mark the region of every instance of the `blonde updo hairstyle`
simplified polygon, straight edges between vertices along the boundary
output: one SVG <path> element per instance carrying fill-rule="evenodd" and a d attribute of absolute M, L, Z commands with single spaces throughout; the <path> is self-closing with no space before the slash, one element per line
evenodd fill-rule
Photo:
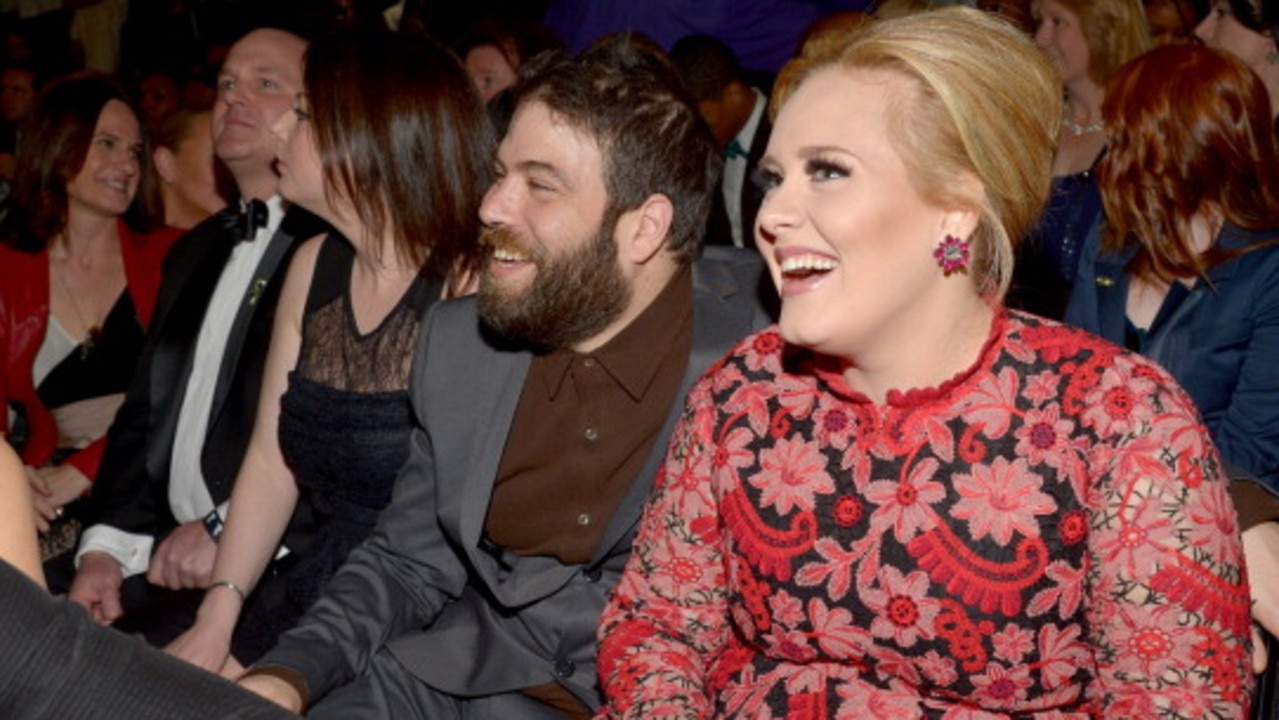
<path fill-rule="evenodd" d="M 1026 234 L 1038 216 L 1050 190 L 1052 162 L 1060 126 L 1062 103 L 1058 74 L 1030 39 L 1003 19 L 972 8 L 953 7 L 894 19 L 869 22 L 849 35 L 847 44 L 792 61 L 782 72 L 787 81 L 782 92 L 773 96 L 779 109 L 807 77 L 824 68 L 894 72 L 911 80 L 913 88 L 891 111 L 890 126 L 900 129 L 890 140 L 902 158 L 915 189 L 931 204 L 976 210 L 980 221 L 970 240 L 973 259 L 968 271 L 979 292 L 995 300 L 1002 299 L 1011 280 L 1015 241 Z"/>

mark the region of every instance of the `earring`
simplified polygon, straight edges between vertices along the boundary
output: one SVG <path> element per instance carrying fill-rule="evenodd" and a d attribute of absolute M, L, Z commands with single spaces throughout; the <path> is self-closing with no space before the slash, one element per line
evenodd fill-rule
<path fill-rule="evenodd" d="M 938 245 L 934 251 L 933 255 L 946 277 L 956 272 L 966 271 L 969 262 L 969 242 L 948 234 Z"/>

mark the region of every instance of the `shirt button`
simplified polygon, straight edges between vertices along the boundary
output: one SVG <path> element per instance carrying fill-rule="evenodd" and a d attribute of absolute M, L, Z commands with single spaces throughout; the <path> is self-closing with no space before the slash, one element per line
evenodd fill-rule
<path fill-rule="evenodd" d="M 587 368 L 593 368 L 597 362 L 592 358 L 586 358 L 583 362 L 583 366 Z"/>
<path fill-rule="evenodd" d="M 589 514 L 584 512 L 580 514 L 577 519 L 577 523 L 582 526 L 587 526 L 591 523 L 591 518 Z"/>
<path fill-rule="evenodd" d="M 573 675 L 576 669 L 575 663 L 566 659 L 562 659 L 555 662 L 554 671 L 556 675 L 562 678 L 567 678 Z"/>
<path fill-rule="evenodd" d="M 588 428 L 584 431 L 584 436 L 587 440 L 591 441 L 595 441 L 598 437 L 599 434 L 597 429 L 592 427 Z"/>

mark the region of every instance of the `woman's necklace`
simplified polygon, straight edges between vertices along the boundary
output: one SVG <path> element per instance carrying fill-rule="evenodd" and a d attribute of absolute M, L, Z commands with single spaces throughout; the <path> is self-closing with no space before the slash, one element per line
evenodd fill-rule
<path fill-rule="evenodd" d="M 66 278 L 66 271 L 64 269 L 56 274 L 63 289 L 71 301 L 73 310 L 82 327 L 86 328 L 86 336 L 80 344 L 80 354 L 81 360 L 86 359 L 89 354 L 96 346 L 101 336 L 102 332 L 100 324 L 87 321 L 76 296 L 71 290 Z"/>
<path fill-rule="evenodd" d="M 1063 126 L 1070 132 L 1072 136 L 1078 137 L 1082 135 L 1098 132 L 1104 129 L 1104 123 L 1102 119 L 1099 119 L 1094 122 L 1087 125 L 1081 125 L 1074 122 L 1067 118 L 1063 118 L 1062 122 Z"/>

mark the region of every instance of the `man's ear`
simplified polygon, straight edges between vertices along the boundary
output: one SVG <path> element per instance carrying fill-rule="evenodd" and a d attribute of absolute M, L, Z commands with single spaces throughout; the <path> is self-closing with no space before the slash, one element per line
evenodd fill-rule
<path fill-rule="evenodd" d="M 671 200 L 663 194 L 652 194 L 639 207 L 624 214 L 619 218 L 616 231 L 619 253 L 623 259 L 636 264 L 644 264 L 664 248 L 672 225 L 674 210 Z"/>
<path fill-rule="evenodd" d="M 165 183 L 172 184 L 176 182 L 177 171 L 176 166 L 176 159 L 172 151 L 167 147 L 158 147 L 153 152 L 153 163 L 157 173 Z"/>

